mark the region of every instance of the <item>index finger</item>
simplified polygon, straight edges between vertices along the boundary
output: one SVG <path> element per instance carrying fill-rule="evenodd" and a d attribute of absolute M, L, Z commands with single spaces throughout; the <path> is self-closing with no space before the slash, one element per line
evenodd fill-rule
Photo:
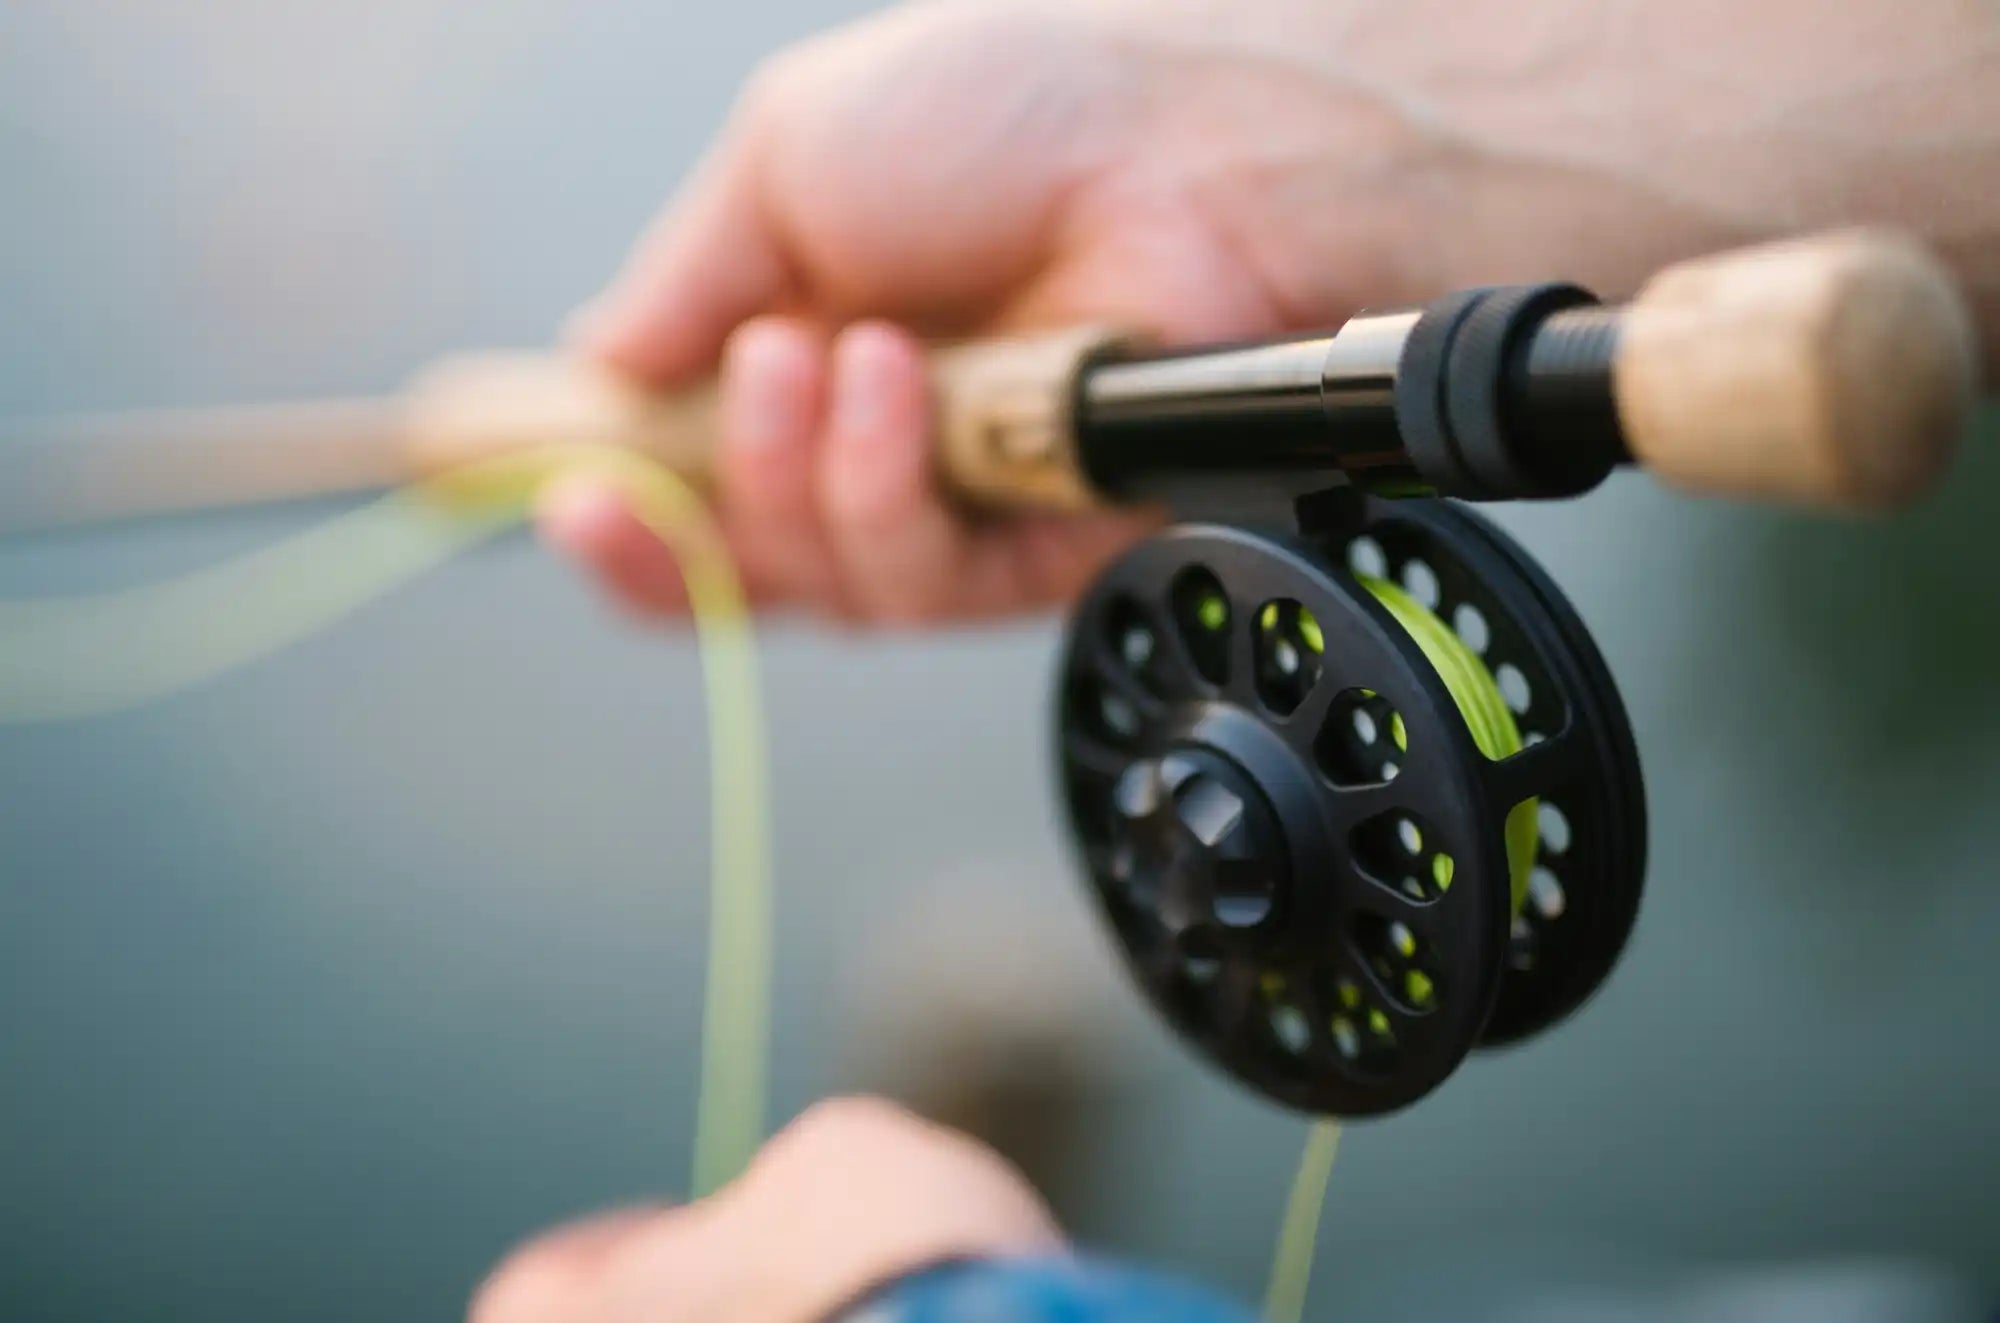
<path fill-rule="evenodd" d="M 719 144 L 640 241 L 606 291 L 572 318 L 568 334 L 584 351 L 641 380 L 661 384 L 687 379 L 712 369 L 735 327 L 758 313 L 774 310 L 788 300 L 793 284 L 790 265 L 759 196 L 756 140 L 739 131 Z"/>

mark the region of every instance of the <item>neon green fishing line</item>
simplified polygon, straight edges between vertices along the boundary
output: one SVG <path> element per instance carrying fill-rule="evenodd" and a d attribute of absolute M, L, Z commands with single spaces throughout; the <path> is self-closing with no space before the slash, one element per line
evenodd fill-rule
<path fill-rule="evenodd" d="M 1489 669 L 1442 619 L 1393 584 L 1377 578 L 1358 576 L 1359 582 L 1386 607 L 1416 643 L 1443 680 L 1480 751 L 1496 762 L 1520 751 L 1524 745 L 1518 725 Z M 1513 910 L 1518 912 L 1524 901 L 1538 843 L 1537 800 L 1526 800 L 1510 809 L 1504 829 Z"/>
<path fill-rule="evenodd" d="M 677 475 L 642 457 L 606 447 L 557 447 L 481 462 L 406 488 L 290 540 L 165 583 L 81 598 L 0 602 L 0 725 L 76 720 L 129 709 L 219 677 L 302 641 L 466 549 L 522 522 L 534 492 L 552 477 L 586 471 L 617 484 L 640 519 L 674 550 L 685 580 L 701 658 L 711 756 L 712 841 L 709 939 L 692 1184 L 696 1196 L 712 1191 L 742 1169 L 764 1135 L 770 1011 L 772 901 L 765 740 L 751 615 L 725 546 L 700 500 Z"/>
<path fill-rule="evenodd" d="M 1358 581 L 1384 606 L 1412 638 L 1444 682 L 1481 753 L 1499 761 L 1524 747 L 1519 728 L 1490 671 L 1445 622 L 1394 584 L 1378 578 L 1357 575 Z M 1300 1323 L 1309 1289 L 1317 1236 L 1341 1132 L 1337 1121 L 1321 1120 L 1310 1129 L 1282 1219 L 1264 1306 L 1265 1323 Z M 1512 908 L 1518 912 L 1524 900 L 1538 842 L 1537 802 L 1529 799 L 1511 809 L 1504 826 Z M 1323 651 L 1323 636 L 1317 622 L 1305 615 L 1299 622 L 1299 636 L 1314 652 Z M 1398 746 L 1407 745 L 1399 715 L 1393 728 Z M 1440 878 L 1441 885 L 1449 881 L 1448 870 Z"/>
<path fill-rule="evenodd" d="M 763 1138 L 769 1049 L 772 903 L 765 738 L 750 612 L 724 545 L 699 498 L 673 472 L 625 450 L 557 447 L 486 461 L 399 491 L 286 542 L 161 584 L 80 598 L 0 602 L 0 725 L 78 720 L 136 707 L 206 682 L 300 642 L 465 550 L 521 522 L 534 490 L 558 475 L 588 471 L 618 484 L 640 519 L 674 550 L 686 581 L 701 656 L 711 751 L 712 818 L 711 911 L 692 1187 L 699 1198 L 741 1171 Z M 1497 760 L 1520 750 L 1520 733 L 1489 671 L 1436 616 L 1385 580 L 1360 580 L 1407 630 L 1442 677 L 1481 752 Z M 1341 1132 L 1336 1121 L 1312 1127 L 1285 1210 L 1266 1300 L 1268 1323 L 1298 1323 L 1307 1297 L 1317 1232 Z M 1533 801 L 1512 810 L 1505 826 L 1511 889 L 1518 910 L 1537 843 Z M 1321 645 L 1316 621 L 1301 635 L 1316 651 Z"/>
<path fill-rule="evenodd" d="M 1287 1202 L 1266 1294 L 1264 1314 L 1267 1323 L 1298 1323 L 1303 1314 L 1326 1192 L 1339 1147 L 1341 1131 L 1338 1121 L 1327 1119 L 1312 1123 Z"/>

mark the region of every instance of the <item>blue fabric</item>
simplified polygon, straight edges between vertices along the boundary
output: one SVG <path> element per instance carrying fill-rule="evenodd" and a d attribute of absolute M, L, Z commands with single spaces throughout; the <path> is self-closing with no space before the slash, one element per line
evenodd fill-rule
<path fill-rule="evenodd" d="M 841 1323 L 1253 1323 L 1252 1314 L 1213 1292 L 1167 1276 L 1118 1265 L 1066 1257 L 1052 1259 L 972 1261 L 942 1265 L 893 1284 L 844 1317 Z"/>

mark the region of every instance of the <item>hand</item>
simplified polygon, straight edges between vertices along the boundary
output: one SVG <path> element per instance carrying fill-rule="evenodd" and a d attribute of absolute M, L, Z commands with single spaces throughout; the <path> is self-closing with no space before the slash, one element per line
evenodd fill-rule
<path fill-rule="evenodd" d="M 614 1213 L 546 1235 L 510 1256 L 479 1291 L 469 1312 L 473 1323 L 816 1323 L 880 1285 L 945 1259 L 1059 1253 L 1062 1236 L 1023 1179 L 982 1146 L 879 1101 L 847 1098 L 817 1105 L 768 1143 L 741 1178 L 709 1199 L 678 1209 Z"/>
<path fill-rule="evenodd" d="M 1804 0 L 1692 9 L 1679 0 L 1640 0 L 1600 14 L 1560 0 L 1465 5 L 1457 0 L 936 0 L 906 6 L 779 55 L 754 79 L 716 150 L 580 325 L 581 346 L 647 382 L 674 383 L 722 363 L 725 403 L 720 513 L 755 598 L 867 621 L 917 622 L 1019 611 L 1067 600 L 1143 526 L 1134 519 L 967 521 L 937 497 L 926 462 L 927 403 L 914 336 L 1116 322 L 1177 342 L 1247 336 L 1334 322 L 1363 306 L 1410 302 L 1476 282 L 1570 278 L 1615 297 L 1664 262 L 1789 231 L 1880 220 L 1929 236 L 1968 280 L 1983 321 L 2000 347 L 2000 200 L 1988 152 L 1996 67 L 1990 15 L 1948 0 L 1857 0 L 1833 9 Z M 670 560 L 605 490 L 572 486 L 549 494 L 542 527 L 636 609 L 673 613 L 684 601 Z"/>
<path fill-rule="evenodd" d="M 719 514 L 754 600 L 865 621 L 903 623 L 992 616 L 1067 601 L 1150 522 L 1145 516 L 967 520 L 933 486 L 925 444 L 930 418 L 916 335 L 1064 325 L 1083 319 L 1128 323 L 1183 340 L 1268 332 L 1293 319 L 1187 179 L 1157 167 L 1199 147 L 1168 102 L 1172 60 L 1125 45 L 1107 11 L 1069 3 L 1044 8 L 934 3 L 900 10 L 776 57 L 752 83 L 720 145 L 577 329 L 583 348 L 644 381 L 666 384 L 707 372 L 721 356 L 725 419 Z M 605 489 L 585 483 L 550 491 L 542 507 L 543 531 L 640 613 L 678 613 L 686 603 L 673 562 Z"/>

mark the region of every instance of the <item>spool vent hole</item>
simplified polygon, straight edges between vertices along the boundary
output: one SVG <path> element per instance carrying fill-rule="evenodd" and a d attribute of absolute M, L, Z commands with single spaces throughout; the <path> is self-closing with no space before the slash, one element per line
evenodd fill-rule
<path fill-rule="evenodd" d="M 1452 617 L 1453 628 L 1467 648 L 1476 654 L 1484 654 L 1491 642 L 1490 629 L 1484 616 L 1477 607 L 1469 603 L 1463 603 L 1456 608 Z"/>
<path fill-rule="evenodd" d="M 1325 641 L 1316 617 L 1293 599 L 1275 599 L 1260 607 L 1256 619 L 1255 676 L 1258 695 L 1266 707 L 1282 717 L 1296 710 L 1320 680 Z"/>
<path fill-rule="evenodd" d="M 1537 963 L 1537 935 L 1533 926 L 1525 917 L 1517 915 L 1512 922 L 1510 933 L 1509 967 L 1516 972 L 1532 971 Z"/>
<path fill-rule="evenodd" d="M 1401 577 L 1404 588 L 1414 600 L 1429 609 L 1435 610 L 1441 602 L 1441 587 L 1436 573 L 1428 563 L 1420 558 L 1413 558 L 1403 565 Z"/>
<path fill-rule="evenodd" d="M 1400 713 L 1384 698 L 1371 689 L 1346 689 L 1336 696 L 1315 743 L 1315 756 L 1324 775 L 1338 787 L 1356 787 L 1382 784 L 1393 780 L 1400 770 L 1408 749 L 1407 729 Z"/>
<path fill-rule="evenodd" d="M 1109 689 L 1101 689 L 1099 696 L 1099 714 L 1106 731 L 1121 739 L 1130 739 L 1138 733 L 1139 719 L 1136 709 L 1128 698 Z"/>
<path fill-rule="evenodd" d="M 1571 830 L 1568 820 L 1559 807 L 1545 800 L 1539 804 L 1537 811 L 1539 838 L 1544 854 L 1559 856 L 1567 852 L 1571 842 Z"/>
<path fill-rule="evenodd" d="M 1150 618 L 1136 600 L 1121 595 L 1112 601 L 1104 617 L 1107 644 L 1114 662 L 1149 692 L 1158 697 L 1162 691 L 1160 673 L 1161 655 L 1160 638 Z"/>
<path fill-rule="evenodd" d="M 1446 894 L 1455 879 L 1455 858 L 1445 849 L 1443 840 L 1413 813 L 1395 810 L 1368 819 L 1354 829 L 1349 842 L 1355 863 L 1368 878 L 1415 903 L 1431 903 Z"/>
<path fill-rule="evenodd" d="M 1198 674 L 1211 685 L 1221 686 L 1227 683 L 1229 666 L 1229 631 L 1233 613 L 1230 601 L 1219 580 L 1204 566 L 1191 566 L 1176 576 L 1170 594 L 1175 626 L 1181 642 Z"/>
<path fill-rule="evenodd" d="M 1431 946 L 1402 923 L 1375 915 L 1365 915 L 1354 921 L 1353 938 L 1367 965 L 1399 1009 L 1412 1014 L 1426 1014 L 1438 1007 L 1440 998 L 1437 968 Z M 1341 987 L 1340 1010 L 1365 1022 L 1366 997 L 1352 997 L 1345 986 Z M 1371 1013 L 1382 1014 L 1377 1007 Z"/>
<path fill-rule="evenodd" d="M 1556 875 L 1549 868 L 1538 866 L 1531 871 L 1529 879 L 1527 901 L 1544 920 L 1551 921 L 1559 919 L 1564 912 L 1566 901 L 1564 890 Z"/>
<path fill-rule="evenodd" d="M 1312 1029 L 1305 1013 L 1297 1006 L 1287 1002 L 1273 1006 L 1269 1013 L 1269 1021 L 1274 1037 L 1285 1051 L 1294 1055 L 1301 1054 L 1310 1046 Z"/>
<path fill-rule="evenodd" d="M 1379 542 L 1369 536 L 1361 536 L 1353 539 L 1348 545 L 1347 560 L 1351 572 L 1357 576 L 1379 579 L 1386 577 L 1388 570 L 1388 562 L 1386 554 Z"/>
<path fill-rule="evenodd" d="M 1097 677 L 1079 674 L 1071 681 L 1067 698 L 1070 718 L 1081 730 L 1102 743 L 1121 748 L 1130 744 L 1143 728 L 1143 716 L 1132 699 Z"/>

